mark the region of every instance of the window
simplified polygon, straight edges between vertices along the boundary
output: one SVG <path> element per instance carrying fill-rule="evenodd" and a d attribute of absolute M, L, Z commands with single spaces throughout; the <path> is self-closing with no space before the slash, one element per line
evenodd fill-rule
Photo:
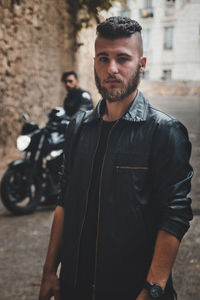
<path fill-rule="evenodd" d="M 175 0 L 166 0 L 166 3 L 175 3 Z"/>
<path fill-rule="evenodd" d="M 152 4 L 152 0 L 144 0 L 143 8 L 139 9 L 140 17 L 143 18 L 152 18 L 154 15 Z"/>
<path fill-rule="evenodd" d="M 152 0 L 145 0 L 144 3 L 144 7 L 147 8 L 152 8 Z"/>
<path fill-rule="evenodd" d="M 169 27 L 165 27 L 164 30 L 164 49 L 172 49 L 173 47 L 173 27 L 171 26 Z"/>
<path fill-rule="evenodd" d="M 162 79 L 164 80 L 171 79 L 172 72 L 169 68 L 169 70 L 163 70 L 163 74 Z"/>

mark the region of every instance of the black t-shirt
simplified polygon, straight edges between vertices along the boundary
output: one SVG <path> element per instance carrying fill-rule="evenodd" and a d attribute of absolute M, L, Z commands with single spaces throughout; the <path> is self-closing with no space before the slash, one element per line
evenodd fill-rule
<path fill-rule="evenodd" d="M 110 122 L 102 121 L 101 127 L 101 131 L 98 148 L 95 156 L 94 161 L 91 183 L 89 193 L 87 211 L 86 217 L 82 233 L 81 239 L 79 259 L 78 277 L 77 284 L 77 289 L 85 292 L 91 291 L 94 280 L 94 272 L 95 264 L 96 248 L 97 226 L 98 211 L 99 199 L 99 191 L 100 177 L 104 156 L 105 155 L 108 138 L 109 133 L 111 129 L 115 122 Z"/>

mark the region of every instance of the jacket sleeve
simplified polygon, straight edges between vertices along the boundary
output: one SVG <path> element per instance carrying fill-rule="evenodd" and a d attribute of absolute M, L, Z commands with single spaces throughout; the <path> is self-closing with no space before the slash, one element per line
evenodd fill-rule
<path fill-rule="evenodd" d="M 90 110 L 94 109 L 93 108 L 93 102 L 91 96 L 88 92 L 84 91 L 83 91 L 81 95 L 81 100 L 79 110 L 85 111 Z"/>
<path fill-rule="evenodd" d="M 66 191 L 68 184 L 69 179 L 70 159 L 70 151 L 72 139 L 72 134 L 74 126 L 74 122 L 75 120 L 73 119 L 68 126 L 67 130 L 66 130 L 64 147 L 63 148 L 63 153 L 62 162 L 59 174 L 58 173 L 59 179 L 59 192 L 57 196 L 57 205 L 64 207 L 64 202 Z"/>
<path fill-rule="evenodd" d="M 191 180 L 193 173 L 192 167 L 190 166 L 189 161 L 191 153 L 191 144 L 188 138 L 187 129 L 178 121 L 173 119 L 158 125 L 154 146 L 153 161 L 153 191 L 157 217 L 157 224 L 158 228 L 168 232 L 173 235 L 180 241 L 189 227 L 189 222 L 192 218 L 191 199 L 187 196 L 191 188 Z"/>

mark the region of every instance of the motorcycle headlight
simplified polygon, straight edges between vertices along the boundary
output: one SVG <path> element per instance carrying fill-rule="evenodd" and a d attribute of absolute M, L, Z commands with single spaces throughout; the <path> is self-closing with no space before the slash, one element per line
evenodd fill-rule
<path fill-rule="evenodd" d="M 31 140 L 31 138 L 29 136 L 25 135 L 20 135 L 17 139 L 17 147 L 19 151 L 23 151 L 27 149 L 30 144 Z"/>
<path fill-rule="evenodd" d="M 49 155 L 45 158 L 48 160 L 50 160 L 55 158 L 61 155 L 63 151 L 62 149 L 58 149 L 60 150 L 55 150 L 51 151 Z"/>

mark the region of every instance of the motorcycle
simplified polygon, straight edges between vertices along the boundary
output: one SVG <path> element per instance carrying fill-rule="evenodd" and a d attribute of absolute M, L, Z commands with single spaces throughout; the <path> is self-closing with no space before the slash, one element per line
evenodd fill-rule
<path fill-rule="evenodd" d="M 65 132 L 70 119 L 66 114 L 64 109 L 61 107 L 55 107 L 48 114 L 48 121 L 45 127 L 40 128 L 36 123 L 28 122 L 29 116 L 26 114 L 22 115 L 25 122 L 22 128 L 21 133 L 17 139 L 17 148 L 24 154 L 24 159 L 14 161 L 10 163 L 7 170 L 3 176 L 1 183 L 1 198 L 4 205 L 8 210 L 15 214 L 28 214 L 33 212 L 38 205 L 55 205 L 55 201 L 56 197 L 60 191 L 59 186 L 59 172 L 61 167 Z"/>

